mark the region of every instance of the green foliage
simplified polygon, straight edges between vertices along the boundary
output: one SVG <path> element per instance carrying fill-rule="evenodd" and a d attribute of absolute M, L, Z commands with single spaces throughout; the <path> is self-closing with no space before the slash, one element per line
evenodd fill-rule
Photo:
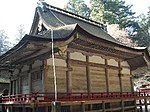
<path fill-rule="evenodd" d="M 90 2 L 91 6 L 90 10 L 91 8 L 90 19 L 94 20 L 98 22 L 103 22 L 104 16 L 104 5 L 102 1 L 100 0 L 91 0 Z"/>
<path fill-rule="evenodd" d="M 127 5 L 126 6 L 125 1 L 119 0 L 91 0 L 91 11 L 92 9 L 91 14 L 91 19 L 95 20 L 96 21 L 108 22 L 106 23 L 110 24 L 119 24 L 120 28 L 125 28 L 131 25 L 131 23 L 134 18 L 134 14 L 131 9 L 132 6 L 131 5 Z"/>
<path fill-rule="evenodd" d="M 90 10 L 86 4 L 85 4 L 83 0 L 69 0 L 69 3 L 68 1 L 66 8 L 65 6 L 65 10 L 69 11 L 76 14 L 80 15 L 84 17 L 89 18 L 90 14 Z"/>
<path fill-rule="evenodd" d="M 8 47 L 9 41 L 8 43 L 7 38 L 8 38 L 4 30 L 0 30 L 0 55 L 1 55 L 9 49 L 9 45 Z"/>
<path fill-rule="evenodd" d="M 109 24 L 118 24 L 121 29 L 124 28 L 128 30 L 129 35 L 130 39 L 132 39 L 134 43 L 138 44 L 140 46 L 149 46 L 150 44 L 150 14 L 149 12 L 147 16 L 142 15 L 138 18 L 135 18 L 134 14 L 136 14 L 131 10 L 132 6 L 133 5 L 127 5 L 124 0 L 90 0 L 90 8 L 85 4 L 83 0 L 69 0 L 69 1 L 65 9 L 69 11 L 87 18 L 89 18 L 98 22 L 103 22 Z M 149 11 L 150 13 L 150 10 Z M 136 21 L 137 20 L 139 21 Z"/>
<path fill-rule="evenodd" d="M 130 38 L 134 41 L 140 46 L 148 46 L 146 47 L 150 46 L 150 13 L 146 14 L 148 15 L 143 15 L 143 14 L 139 16 L 138 20 L 135 24 L 134 31 L 130 34 Z"/>

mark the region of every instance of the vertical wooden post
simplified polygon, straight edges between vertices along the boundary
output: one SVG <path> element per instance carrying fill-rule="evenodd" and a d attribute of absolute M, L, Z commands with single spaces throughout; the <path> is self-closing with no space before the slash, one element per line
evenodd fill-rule
<path fill-rule="evenodd" d="M 86 73 L 87 85 L 87 92 L 90 93 L 91 91 L 91 86 L 90 75 L 89 62 L 89 56 L 86 56 Z"/>
<path fill-rule="evenodd" d="M 18 94 L 18 78 L 16 80 L 16 94 Z M 16 76 L 18 77 L 18 75 Z"/>
<path fill-rule="evenodd" d="M 26 109 L 24 104 L 22 107 L 22 112 L 26 112 Z"/>
<path fill-rule="evenodd" d="M 66 73 L 66 79 L 67 89 L 67 93 L 71 93 L 72 91 L 72 83 L 71 74 L 71 70 L 70 72 L 69 69 Z M 70 54 L 71 53 L 67 52 L 67 60 L 66 61 L 68 70 L 69 68 L 71 68 L 69 60 L 70 60 Z"/>
<path fill-rule="evenodd" d="M 13 79 L 12 84 L 12 95 L 14 95 L 14 94 L 15 86 L 14 88 L 15 84 Z"/>
<path fill-rule="evenodd" d="M 108 62 L 106 58 L 105 61 L 105 73 L 106 85 L 106 92 L 109 92 L 109 84 L 108 71 L 108 67 L 107 69 Z"/>
<path fill-rule="evenodd" d="M 45 111 L 43 112 L 48 112 L 48 106 L 45 106 Z"/>
<path fill-rule="evenodd" d="M 72 105 L 70 105 L 69 108 L 69 112 L 70 112 L 74 111 L 72 109 Z"/>
<path fill-rule="evenodd" d="M 33 92 L 32 91 L 32 81 L 31 76 L 32 64 L 29 65 L 28 78 L 29 89 L 29 93 Z"/>
<path fill-rule="evenodd" d="M 120 88 L 120 92 L 123 92 L 122 87 L 122 83 L 121 70 L 121 62 L 119 60 L 118 65 L 119 69 L 118 73 L 119 71 L 118 77 L 119 75 L 119 82 Z"/>
<path fill-rule="evenodd" d="M 21 72 L 21 68 L 19 69 L 18 78 L 18 92 L 16 93 L 20 94 L 21 92 L 21 75 L 20 77 Z"/>
<path fill-rule="evenodd" d="M 106 112 L 105 107 L 105 103 L 106 102 L 102 101 L 102 111 L 105 112 Z"/>
<path fill-rule="evenodd" d="M 139 100 L 140 108 L 140 112 L 143 112 L 142 106 L 142 102 L 143 101 Z"/>
<path fill-rule="evenodd" d="M 131 91 L 132 92 L 134 92 L 134 87 L 132 77 L 132 73 L 130 69 L 130 77 L 131 75 L 130 79 Z"/>
<path fill-rule="evenodd" d="M 145 105 L 145 112 L 149 112 L 148 111 L 147 99 L 145 97 L 144 101 Z"/>
<path fill-rule="evenodd" d="M 82 101 L 81 104 L 81 112 L 85 112 L 85 105 Z"/>
<path fill-rule="evenodd" d="M 124 112 L 124 102 L 125 101 L 121 100 L 121 104 L 122 112 Z"/>

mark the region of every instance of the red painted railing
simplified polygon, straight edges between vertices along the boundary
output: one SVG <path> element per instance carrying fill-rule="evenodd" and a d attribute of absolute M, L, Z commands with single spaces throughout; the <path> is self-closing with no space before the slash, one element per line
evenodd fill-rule
<path fill-rule="evenodd" d="M 144 92 L 132 92 L 134 93 L 128 92 L 121 92 L 123 93 L 117 92 L 112 92 L 106 93 L 102 92 L 104 93 L 58 93 L 58 101 L 79 101 L 96 100 L 107 100 L 111 99 L 109 100 L 118 99 L 129 99 L 133 98 L 131 99 L 150 97 L 150 95 Z M 54 101 L 54 93 L 33 93 L 31 94 L 20 94 L 7 96 L 3 96 L 2 98 L 2 102 L 6 103 L 9 102 L 15 102 L 20 103 L 18 102 L 23 103 L 21 102 L 28 103 L 33 101 L 37 101 L 36 100 L 40 102 L 49 102 Z"/>

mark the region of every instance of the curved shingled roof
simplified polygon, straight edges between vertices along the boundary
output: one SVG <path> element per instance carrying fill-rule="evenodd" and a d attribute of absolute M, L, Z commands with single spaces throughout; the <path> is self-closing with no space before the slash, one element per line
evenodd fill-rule
<path fill-rule="evenodd" d="M 119 44 L 122 44 L 119 42 L 111 36 L 106 32 L 104 31 L 104 27 L 101 26 L 103 25 L 99 23 L 99 24 L 96 22 L 91 21 L 93 20 L 89 20 L 74 14 L 66 11 L 49 5 L 45 3 L 43 3 L 43 7 L 37 7 L 37 11 L 40 17 L 40 18 L 44 24 L 45 25 L 50 28 L 55 29 L 59 29 L 60 26 L 61 28 L 67 26 L 65 27 L 70 27 L 70 25 L 78 24 L 80 27 L 81 28 L 88 33 L 96 37 Z M 62 32 L 60 31 L 64 31 L 62 30 L 57 32 L 59 32 L 60 39 L 61 38 L 64 36 Z M 59 38 L 58 36 L 57 38 Z"/>

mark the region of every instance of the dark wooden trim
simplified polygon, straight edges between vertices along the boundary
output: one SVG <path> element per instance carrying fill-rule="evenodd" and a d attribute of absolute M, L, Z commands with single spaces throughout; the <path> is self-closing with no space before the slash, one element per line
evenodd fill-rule
<path fill-rule="evenodd" d="M 130 79 L 131 91 L 132 92 L 134 92 L 134 85 L 133 84 L 132 73 L 130 69 L 130 77 L 131 75 Z"/>
<path fill-rule="evenodd" d="M 66 82 L 67 86 L 66 90 L 67 88 L 67 93 L 71 93 L 72 91 L 72 82 L 71 75 L 71 71 L 69 70 L 67 70 L 66 73 Z M 67 67 L 68 69 L 71 68 L 70 63 L 70 54 L 67 50 L 67 61 L 66 59 Z"/>
<path fill-rule="evenodd" d="M 109 92 L 109 81 L 108 70 L 106 66 L 105 68 L 105 73 L 106 85 L 106 92 Z M 108 62 L 106 58 L 105 60 L 105 66 L 109 65 L 108 64 Z"/>
<path fill-rule="evenodd" d="M 118 61 L 118 68 L 119 66 L 118 75 L 119 79 L 120 91 L 120 92 L 124 91 L 122 89 L 122 81 L 121 68 L 121 63 L 122 62 Z"/>
<path fill-rule="evenodd" d="M 86 64 L 87 62 L 86 67 L 86 73 L 87 85 L 87 92 L 90 93 L 91 91 L 91 87 L 90 74 L 89 61 L 89 56 L 86 56 Z"/>
<path fill-rule="evenodd" d="M 21 75 L 20 77 L 21 73 L 22 66 L 20 69 L 19 67 L 18 79 L 18 94 L 21 94 L 21 82 L 22 84 L 21 80 Z"/>
<path fill-rule="evenodd" d="M 31 76 L 32 64 L 29 65 L 28 77 L 28 81 L 29 85 L 28 83 L 29 87 L 29 93 L 33 92 L 32 91 L 32 81 Z"/>
<path fill-rule="evenodd" d="M 105 101 L 102 101 L 102 112 L 106 112 L 105 107 Z"/>

